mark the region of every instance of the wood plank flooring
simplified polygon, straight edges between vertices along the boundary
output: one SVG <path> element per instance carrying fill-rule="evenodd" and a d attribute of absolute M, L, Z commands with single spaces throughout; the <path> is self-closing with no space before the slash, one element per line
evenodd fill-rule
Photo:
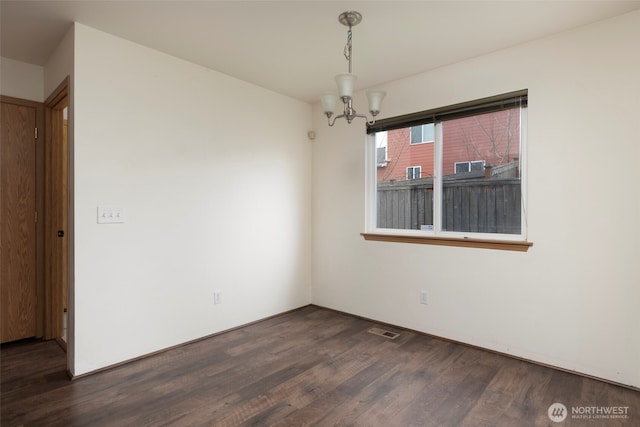
<path fill-rule="evenodd" d="M 296 311 L 73 381 L 66 379 L 64 354 L 55 342 L 20 342 L 1 346 L 1 422 L 2 426 L 270 426 L 590 426 L 640 426 L 640 393 L 635 391 L 411 332 L 393 329 L 362 319 L 309 305 Z M 587 407 L 627 406 L 627 418 L 605 419 L 572 419 L 571 407 Z M 561 423 L 552 422 L 547 413 L 549 406 L 557 401 L 568 407 L 568 417 Z M 381 327 L 401 334 L 393 341 L 367 332 L 370 327 Z"/>

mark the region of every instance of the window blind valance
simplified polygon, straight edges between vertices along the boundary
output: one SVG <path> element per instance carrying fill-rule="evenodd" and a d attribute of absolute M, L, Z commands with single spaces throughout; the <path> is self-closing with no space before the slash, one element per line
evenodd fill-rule
<path fill-rule="evenodd" d="M 453 119 L 519 107 L 527 107 L 528 90 L 525 89 L 481 99 L 423 111 L 395 117 L 378 120 L 372 125 L 367 125 L 367 134 L 403 128 Z"/>

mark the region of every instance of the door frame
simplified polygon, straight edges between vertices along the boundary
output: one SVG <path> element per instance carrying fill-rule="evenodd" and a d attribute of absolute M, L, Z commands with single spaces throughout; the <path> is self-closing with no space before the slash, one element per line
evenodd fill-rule
<path fill-rule="evenodd" d="M 0 102 L 10 104 L 34 108 L 36 113 L 36 145 L 35 149 L 36 159 L 35 185 L 36 207 L 36 231 L 35 252 L 36 258 L 35 262 L 36 274 L 36 338 L 43 337 L 44 331 L 44 308 L 46 304 L 45 296 L 44 267 L 44 185 L 45 181 L 44 174 L 44 156 L 45 126 L 45 109 L 43 103 L 4 95 L 0 95 Z"/>
<path fill-rule="evenodd" d="M 70 143 L 71 125 L 67 137 L 67 148 L 63 153 L 59 153 L 53 148 L 59 144 L 60 131 L 56 120 L 62 114 L 59 108 L 60 103 L 66 100 L 68 111 L 70 111 L 69 77 L 66 77 L 47 99 L 44 104 L 46 129 L 45 135 L 44 164 L 44 172 L 45 182 L 43 202 L 46 215 L 43 222 L 44 258 L 45 303 L 44 310 L 44 339 L 56 339 L 66 350 L 70 334 L 70 328 L 67 329 L 67 342 L 61 341 L 61 337 L 63 321 L 62 286 L 67 286 L 67 295 L 68 321 L 71 319 L 72 306 L 69 301 L 70 291 L 70 274 L 71 251 L 73 239 L 71 212 L 71 147 Z M 55 166 L 56 162 L 55 155 L 61 155 L 66 157 L 67 169 L 67 205 L 65 209 L 66 213 L 67 228 L 64 232 L 67 243 L 67 253 L 60 265 L 54 265 L 56 258 L 52 256 L 56 243 L 58 226 L 53 221 L 53 215 L 52 208 L 55 204 L 53 190 L 54 182 L 59 182 L 60 177 L 56 175 L 57 171 Z M 58 280 L 54 280 L 54 275 L 60 269 L 64 269 L 64 277 L 66 277 L 66 284 L 60 284 Z"/>

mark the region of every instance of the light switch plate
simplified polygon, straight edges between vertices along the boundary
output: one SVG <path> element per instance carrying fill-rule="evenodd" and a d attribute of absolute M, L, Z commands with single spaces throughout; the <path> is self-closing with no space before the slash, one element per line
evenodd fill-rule
<path fill-rule="evenodd" d="M 124 210 L 122 207 L 112 206 L 98 206 L 97 211 L 97 221 L 99 224 L 120 223 L 125 223 L 125 218 Z"/>

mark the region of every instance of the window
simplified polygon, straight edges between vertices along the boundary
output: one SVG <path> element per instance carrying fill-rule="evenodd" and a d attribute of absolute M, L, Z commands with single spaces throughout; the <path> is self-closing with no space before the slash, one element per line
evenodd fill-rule
<path fill-rule="evenodd" d="M 460 173 L 476 171 L 484 171 L 485 167 L 485 163 L 484 159 L 479 161 L 475 161 L 455 162 L 454 167 L 454 173 Z"/>
<path fill-rule="evenodd" d="M 422 178 L 421 177 L 421 166 L 413 166 L 411 167 L 407 167 L 406 172 L 406 174 L 407 180 L 416 179 Z"/>
<path fill-rule="evenodd" d="M 432 149 L 413 154 L 406 162 L 406 175 L 390 174 L 374 176 L 377 168 L 368 166 L 367 191 L 366 233 L 453 239 L 471 239 L 497 241 L 516 241 L 526 243 L 526 204 L 525 183 L 527 90 L 512 93 L 395 118 L 383 119 L 368 127 L 370 153 L 379 133 L 384 132 L 386 158 L 391 162 L 387 168 L 390 172 L 394 163 L 408 156 L 406 147 L 431 136 L 434 144 L 427 144 Z M 368 165 L 379 164 L 376 155 L 370 154 Z"/>
<path fill-rule="evenodd" d="M 410 144 L 418 144 L 428 142 L 432 142 L 435 140 L 434 135 L 435 128 L 433 123 L 430 123 L 411 127 L 410 136 Z"/>

